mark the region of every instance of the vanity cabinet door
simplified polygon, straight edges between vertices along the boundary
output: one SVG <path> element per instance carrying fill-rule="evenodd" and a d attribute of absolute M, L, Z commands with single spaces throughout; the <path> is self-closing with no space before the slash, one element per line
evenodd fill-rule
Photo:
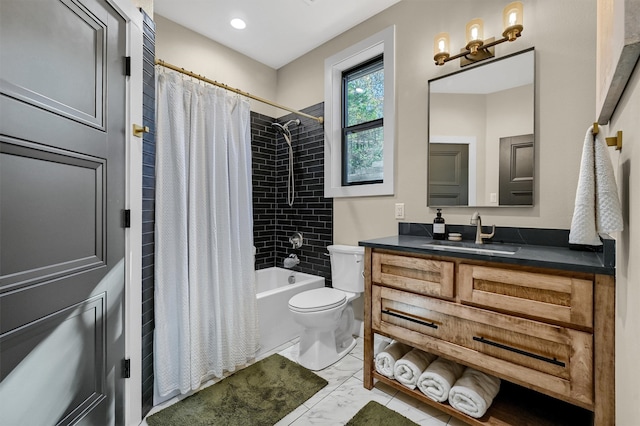
<path fill-rule="evenodd" d="M 507 269 L 464 264 L 459 264 L 458 289 L 460 299 L 463 303 L 467 303 L 497 311 L 510 313 L 560 324 L 573 325 L 585 330 L 593 330 L 593 280 L 569 276 L 553 275 L 541 273 L 517 271 Z"/>
<path fill-rule="evenodd" d="M 446 261 L 383 253 L 374 253 L 372 260 L 372 282 L 389 287 L 410 291 L 415 293 L 439 297 L 454 298 L 454 263 Z"/>
<path fill-rule="evenodd" d="M 420 347 L 423 342 L 423 336 L 431 336 L 440 339 L 447 340 L 446 327 L 448 317 L 440 312 L 430 308 L 431 304 L 420 303 L 436 300 L 410 293 L 375 285 L 372 285 L 372 326 L 374 330 L 387 334 L 389 333 L 387 326 L 392 325 L 396 337 L 400 338 L 415 347 Z"/>

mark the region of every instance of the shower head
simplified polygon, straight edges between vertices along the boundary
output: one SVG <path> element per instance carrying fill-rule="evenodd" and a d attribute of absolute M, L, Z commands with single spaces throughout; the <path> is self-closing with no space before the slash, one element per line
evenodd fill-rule
<path fill-rule="evenodd" d="M 284 124 L 276 123 L 275 122 L 271 124 L 278 132 L 282 134 L 286 133 L 290 133 L 288 127 L 293 124 L 298 125 L 301 123 L 299 119 L 293 119 L 295 120 L 290 120 Z"/>
<path fill-rule="evenodd" d="M 301 123 L 299 119 L 295 119 L 287 121 L 284 125 L 279 123 L 275 122 L 271 124 L 282 136 L 285 140 L 288 146 L 289 156 L 289 171 L 287 183 L 287 201 L 289 206 L 292 206 L 294 201 L 294 179 L 293 152 L 291 132 L 289 131 L 288 127 L 293 124 L 298 125 Z"/>
<path fill-rule="evenodd" d="M 290 120 L 286 123 L 285 123 L 284 127 L 288 129 L 289 125 L 293 124 L 298 125 L 300 125 L 301 121 L 298 119 L 292 119 L 294 120 Z"/>
<path fill-rule="evenodd" d="M 274 123 L 270 124 L 278 131 L 278 133 L 282 134 L 288 131 L 288 129 L 284 126 L 278 123 Z"/>

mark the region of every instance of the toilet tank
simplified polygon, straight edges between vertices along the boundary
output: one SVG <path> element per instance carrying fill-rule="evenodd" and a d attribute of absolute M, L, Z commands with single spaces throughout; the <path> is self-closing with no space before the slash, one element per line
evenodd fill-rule
<path fill-rule="evenodd" d="M 341 290 L 356 293 L 360 293 L 364 292 L 364 279 L 363 275 L 364 267 L 364 247 L 343 245 L 329 245 L 327 248 L 330 254 L 331 260 L 332 282 L 333 287 Z"/>

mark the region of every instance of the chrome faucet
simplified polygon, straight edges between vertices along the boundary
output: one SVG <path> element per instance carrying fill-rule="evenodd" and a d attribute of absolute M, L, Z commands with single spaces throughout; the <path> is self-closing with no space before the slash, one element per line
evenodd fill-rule
<path fill-rule="evenodd" d="M 283 266 L 288 269 L 290 269 L 294 267 L 300 263 L 300 259 L 298 258 L 296 254 L 290 254 L 289 257 L 285 258 L 283 262 Z"/>
<path fill-rule="evenodd" d="M 299 232 L 294 232 L 292 236 L 289 239 L 289 241 L 292 245 L 292 249 L 296 249 L 300 248 L 303 244 L 303 237 L 301 233 Z"/>
<path fill-rule="evenodd" d="M 492 225 L 492 232 L 489 234 L 483 234 L 482 232 L 481 215 L 476 211 L 473 215 L 470 221 L 470 225 L 477 225 L 476 236 L 475 244 L 483 244 L 483 238 L 492 238 L 495 233 L 495 225 Z"/>

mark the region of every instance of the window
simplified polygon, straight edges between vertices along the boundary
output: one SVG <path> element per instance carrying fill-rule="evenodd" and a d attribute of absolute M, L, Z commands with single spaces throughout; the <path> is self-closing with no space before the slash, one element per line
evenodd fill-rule
<path fill-rule="evenodd" d="M 394 194 L 394 144 L 395 130 L 394 25 L 327 59 L 325 65 L 325 197 L 350 197 L 357 196 L 390 195 Z"/>
<path fill-rule="evenodd" d="M 384 78 L 383 57 L 381 56 L 371 61 L 344 72 L 342 82 L 342 109 L 343 113 L 342 128 L 342 186 L 359 184 L 382 183 L 384 179 L 383 162 L 384 135 L 383 130 L 384 106 Z"/>

